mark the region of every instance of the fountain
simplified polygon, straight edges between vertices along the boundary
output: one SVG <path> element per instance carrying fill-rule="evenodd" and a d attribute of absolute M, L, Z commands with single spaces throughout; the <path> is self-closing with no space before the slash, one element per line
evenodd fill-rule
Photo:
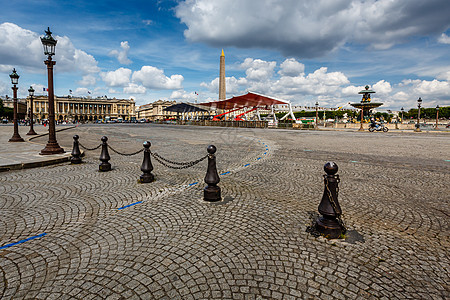
<path fill-rule="evenodd" d="M 382 105 L 383 105 L 383 103 L 379 103 L 371 102 L 370 94 L 371 94 L 375 93 L 375 91 L 369 90 L 369 85 L 365 85 L 365 90 L 363 90 L 357 93 L 363 95 L 362 99 L 360 103 L 350 103 L 350 105 L 358 109 L 362 110 L 364 115 L 368 115 L 369 111 Z"/>

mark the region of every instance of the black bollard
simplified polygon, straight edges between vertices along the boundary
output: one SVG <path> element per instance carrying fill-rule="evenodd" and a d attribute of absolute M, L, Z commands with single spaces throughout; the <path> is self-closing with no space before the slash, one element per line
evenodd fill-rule
<path fill-rule="evenodd" d="M 154 175 L 150 172 L 154 169 L 151 162 L 150 151 L 151 142 L 147 141 L 143 143 L 144 148 L 144 157 L 143 162 L 141 167 L 141 171 L 144 173 L 140 176 L 140 182 L 143 183 L 149 183 L 154 181 Z"/>
<path fill-rule="evenodd" d="M 324 176 L 324 191 L 322 199 L 319 205 L 318 210 L 322 217 L 319 217 L 316 221 L 316 230 L 327 238 L 333 239 L 341 236 L 346 231 L 344 225 L 340 222 L 339 222 L 342 211 L 338 201 L 338 194 L 337 194 L 339 179 L 339 175 L 336 175 L 339 167 L 333 162 L 327 162 L 324 166 L 324 171 L 328 174 Z"/>
<path fill-rule="evenodd" d="M 71 164 L 78 164 L 82 163 L 81 154 L 79 147 L 79 143 L 78 141 L 79 137 L 78 135 L 74 135 L 73 138 L 74 142 L 73 143 L 73 148 L 71 153 L 72 157 L 70 159 Z"/>
<path fill-rule="evenodd" d="M 207 147 L 208 154 L 209 152 L 208 159 L 208 167 L 206 175 L 204 180 L 207 185 L 204 190 L 204 201 L 215 202 L 221 200 L 221 191 L 219 186 L 216 185 L 220 182 L 219 174 L 218 176 L 216 165 L 216 158 L 214 154 L 216 152 L 216 148 L 213 144 Z"/>
<path fill-rule="evenodd" d="M 107 142 L 108 138 L 105 136 L 104 135 L 101 139 L 102 143 L 102 148 L 100 156 L 100 158 L 99 158 L 102 163 L 99 166 L 99 171 L 105 172 L 111 170 L 111 164 L 109 163 L 110 157 L 108 151 L 108 147 Z"/>

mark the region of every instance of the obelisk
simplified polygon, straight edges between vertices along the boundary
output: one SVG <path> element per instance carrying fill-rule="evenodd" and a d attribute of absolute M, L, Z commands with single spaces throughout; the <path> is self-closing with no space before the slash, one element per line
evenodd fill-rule
<path fill-rule="evenodd" d="M 225 100 L 226 98 L 226 84 L 225 79 L 226 81 L 225 74 L 225 57 L 223 49 L 220 57 L 220 65 L 219 84 L 219 100 Z"/>

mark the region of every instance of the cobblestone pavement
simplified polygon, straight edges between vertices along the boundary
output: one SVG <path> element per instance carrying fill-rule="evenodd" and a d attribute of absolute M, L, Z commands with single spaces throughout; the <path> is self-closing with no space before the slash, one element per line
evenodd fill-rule
<path fill-rule="evenodd" d="M 121 152 L 131 153 L 142 148 L 143 141 L 150 139 L 153 151 L 169 159 L 180 161 L 192 161 L 205 155 L 208 144 L 217 145 L 217 159 L 224 201 L 213 204 L 202 201 L 206 161 L 189 169 L 171 170 L 153 162 L 156 181 L 148 184 L 138 184 L 142 154 L 126 157 L 110 152 L 113 171 L 98 173 L 99 151 L 87 151 L 82 165 L 62 164 L 0 173 L 0 299 L 366 299 L 446 299 L 450 298 L 449 275 L 449 223 L 450 139 L 448 135 L 297 131 L 261 129 L 241 129 L 140 124 L 135 125 L 98 125 L 84 126 L 58 133 L 58 143 L 67 149 L 71 149 L 72 135 L 79 134 L 81 143 L 87 147 L 98 146 L 102 135 L 108 136 L 110 145 Z M 323 164 L 330 160 L 337 162 L 341 179 L 339 199 L 349 231 L 345 241 L 316 238 L 305 231 L 315 214 L 323 192 Z"/>

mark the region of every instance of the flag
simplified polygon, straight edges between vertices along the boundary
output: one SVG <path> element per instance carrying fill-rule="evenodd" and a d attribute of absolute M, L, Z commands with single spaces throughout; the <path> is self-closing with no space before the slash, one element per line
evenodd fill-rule
<path fill-rule="evenodd" d="M 199 95 L 197 94 L 199 93 L 195 92 L 196 95 Z"/>
<path fill-rule="evenodd" d="M 43 88 L 43 91 L 46 92 L 47 91 L 48 93 L 48 88 Z"/>
<path fill-rule="evenodd" d="M 89 92 L 88 90 L 88 94 L 91 94 L 90 90 Z"/>
<path fill-rule="evenodd" d="M 69 90 L 70 94 L 72 94 L 72 90 Z"/>

